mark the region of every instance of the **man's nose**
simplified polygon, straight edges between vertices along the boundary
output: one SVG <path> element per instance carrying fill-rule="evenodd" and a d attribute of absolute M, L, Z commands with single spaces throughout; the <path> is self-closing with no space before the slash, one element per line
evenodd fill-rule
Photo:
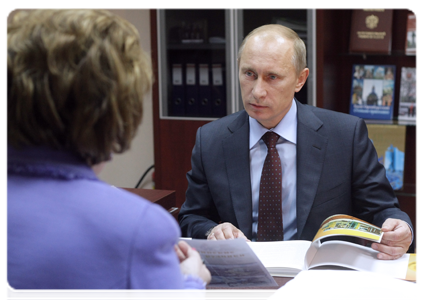
<path fill-rule="evenodd" d="M 265 84 L 262 79 L 257 79 L 255 82 L 252 92 L 253 95 L 256 100 L 260 100 L 264 98 L 266 96 L 267 92 L 265 86 Z"/>

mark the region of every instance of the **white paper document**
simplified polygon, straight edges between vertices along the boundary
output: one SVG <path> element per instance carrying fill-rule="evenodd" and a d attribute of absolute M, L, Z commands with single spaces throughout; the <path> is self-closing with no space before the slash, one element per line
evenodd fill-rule
<path fill-rule="evenodd" d="M 242 239 L 226 240 L 207 240 L 194 239 L 190 240 L 183 240 L 198 251 L 212 275 L 212 280 L 209 286 L 224 288 L 261 287 L 277 287 L 277 284 L 256 255 L 248 245 L 249 243 Z"/>

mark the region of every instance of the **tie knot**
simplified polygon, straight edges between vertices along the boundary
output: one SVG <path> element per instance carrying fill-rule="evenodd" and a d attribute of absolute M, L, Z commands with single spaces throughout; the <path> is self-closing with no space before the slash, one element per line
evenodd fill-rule
<path fill-rule="evenodd" d="M 275 148 L 277 141 L 279 137 L 279 135 L 272 131 L 267 131 L 262 137 L 262 139 L 266 145 L 268 149 L 273 148 Z"/>

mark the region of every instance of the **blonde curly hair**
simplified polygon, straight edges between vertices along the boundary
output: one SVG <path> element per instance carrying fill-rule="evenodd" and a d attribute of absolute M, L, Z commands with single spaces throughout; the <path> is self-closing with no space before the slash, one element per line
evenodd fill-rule
<path fill-rule="evenodd" d="M 95 10 L 35 10 L 17 12 L 8 25 L 8 54 L 7 58 L 8 74 L 8 144 L 14 147 L 37 146 L 46 146 L 62 150 L 68 150 L 76 153 L 92 165 L 109 159 L 111 153 L 121 153 L 128 149 L 141 121 L 143 97 L 152 84 L 151 60 L 141 48 L 137 29 L 127 21 L 107 11 Z"/>

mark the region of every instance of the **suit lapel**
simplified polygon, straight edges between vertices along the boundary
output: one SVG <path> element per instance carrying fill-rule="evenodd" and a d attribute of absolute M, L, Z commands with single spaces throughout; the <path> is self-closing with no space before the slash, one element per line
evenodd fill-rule
<path fill-rule="evenodd" d="M 323 125 L 322 121 L 311 111 L 309 107 L 301 104 L 297 102 L 298 111 L 297 140 L 297 195 L 296 199 L 297 203 L 297 238 L 300 239 L 307 219 L 313 204 L 322 170 L 328 140 L 327 137 L 321 135 L 318 131 Z"/>
<path fill-rule="evenodd" d="M 223 139 L 222 144 L 231 195 L 232 202 L 239 229 L 248 237 L 251 238 L 252 232 L 252 201 L 250 177 L 249 152 L 249 128 L 248 115 L 244 110 L 237 119 L 228 126 L 228 136 Z"/>

